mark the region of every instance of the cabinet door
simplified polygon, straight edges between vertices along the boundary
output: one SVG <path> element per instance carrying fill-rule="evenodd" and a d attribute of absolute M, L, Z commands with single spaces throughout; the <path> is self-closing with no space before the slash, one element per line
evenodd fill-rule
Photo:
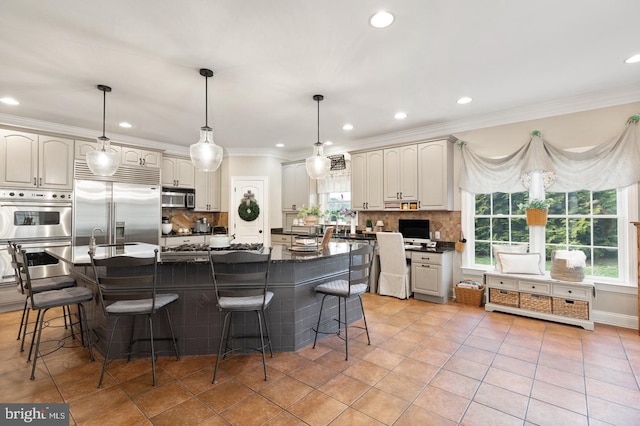
<path fill-rule="evenodd" d="M 367 186 L 367 160 L 366 153 L 360 153 L 351 155 L 351 196 L 352 204 L 351 202 L 352 209 L 358 210 L 362 210 L 366 208 Z"/>
<path fill-rule="evenodd" d="M 419 204 L 419 208 L 425 210 L 452 210 L 453 206 L 453 144 L 445 139 L 441 141 L 429 142 L 418 145 Z"/>
<path fill-rule="evenodd" d="M 294 177 L 295 175 L 294 164 L 288 164 L 282 166 L 282 211 L 292 211 L 296 210 L 294 198 Z"/>
<path fill-rule="evenodd" d="M 3 186 L 12 187 L 32 187 L 37 185 L 38 145 L 38 136 L 33 134 L 0 129 L 0 182 Z"/>
<path fill-rule="evenodd" d="M 401 165 L 400 148 L 394 148 L 390 149 L 384 149 L 384 201 L 393 201 L 400 200 L 400 183 Z"/>
<path fill-rule="evenodd" d="M 383 200 L 383 152 L 381 149 L 380 151 L 367 152 L 367 178 L 366 182 L 367 188 L 367 193 L 366 208 L 370 210 L 382 210 L 384 205 Z"/>
<path fill-rule="evenodd" d="M 178 159 L 176 163 L 176 171 L 175 175 L 177 179 L 178 183 L 177 187 L 186 188 L 194 188 L 195 171 L 196 171 L 194 166 L 190 159 Z"/>
<path fill-rule="evenodd" d="M 98 143 L 95 141 L 90 141 L 76 140 L 74 144 L 75 144 L 75 159 L 79 159 L 86 160 L 86 153 L 96 150 L 98 147 Z M 117 154 L 121 157 L 121 147 L 116 145 L 110 145 L 109 151 Z"/>
<path fill-rule="evenodd" d="M 177 170 L 176 164 L 178 160 L 177 158 L 164 156 L 161 163 L 162 164 L 161 171 L 161 182 L 163 186 L 168 186 L 172 187 L 177 186 L 176 168 Z"/>
<path fill-rule="evenodd" d="M 441 267 L 438 265 L 433 265 L 413 262 L 411 268 L 411 275 L 412 291 L 418 293 L 442 297 L 441 274 Z"/>
<path fill-rule="evenodd" d="M 121 164 L 130 165 L 136 165 L 159 168 L 161 161 L 161 155 L 159 152 L 149 151 L 143 149 L 128 147 L 122 147 L 121 160 Z"/>
<path fill-rule="evenodd" d="M 298 163 L 294 165 L 294 200 L 293 200 L 297 210 L 305 206 L 309 206 L 309 192 L 310 178 L 307 172 L 305 163 Z"/>
<path fill-rule="evenodd" d="M 55 189 L 72 189 L 73 183 L 74 140 L 45 136 L 39 136 L 39 167 L 38 186 L 42 188 Z"/>
<path fill-rule="evenodd" d="M 411 145 L 407 146 L 399 147 L 400 153 L 400 198 L 403 200 L 418 200 L 418 174 L 417 145 Z"/>
<path fill-rule="evenodd" d="M 221 211 L 220 178 L 220 169 L 215 170 L 217 171 L 211 172 L 195 171 L 195 211 Z"/>

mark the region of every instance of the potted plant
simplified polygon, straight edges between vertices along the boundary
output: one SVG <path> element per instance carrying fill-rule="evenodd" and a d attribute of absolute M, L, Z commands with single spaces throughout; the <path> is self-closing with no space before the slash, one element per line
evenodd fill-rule
<path fill-rule="evenodd" d="M 320 208 L 317 206 L 310 206 L 308 207 L 304 207 L 298 211 L 298 217 L 303 218 L 306 225 L 311 225 L 316 224 L 320 215 Z"/>
<path fill-rule="evenodd" d="M 368 219 L 367 218 L 365 227 L 367 232 L 371 232 L 373 227 L 373 223 L 372 220 Z"/>
<path fill-rule="evenodd" d="M 527 202 L 518 204 L 518 207 L 525 210 L 527 221 L 527 225 L 532 226 L 545 226 L 547 222 L 547 218 L 548 210 L 553 201 L 552 199 L 532 199 Z"/>

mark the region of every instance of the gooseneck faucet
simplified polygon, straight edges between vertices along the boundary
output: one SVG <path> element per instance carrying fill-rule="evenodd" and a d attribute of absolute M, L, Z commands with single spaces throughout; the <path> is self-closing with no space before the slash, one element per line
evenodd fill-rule
<path fill-rule="evenodd" d="M 102 228 L 98 227 L 94 227 L 91 232 L 91 235 L 89 243 L 89 250 L 93 252 L 95 252 L 96 247 L 95 232 L 99 232 L 103 234 L 104 234 L 104 232 Z"/>

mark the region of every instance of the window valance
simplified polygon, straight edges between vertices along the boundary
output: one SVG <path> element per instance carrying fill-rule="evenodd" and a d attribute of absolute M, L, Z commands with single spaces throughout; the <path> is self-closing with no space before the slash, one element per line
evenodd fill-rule
<path fill-rule="evenodd" d="M 572 152 L 557 148 L 543 139 L 539 132 L 535 132 L 529 142 L 517 151 L 507 156 L 499 158 L 482 157 L 473 152 L 466 143 L 461 143 L 462 165 L 460 180 L 460 188 L 466 191 L 479 194 L 497 192 L 517 192 L 525 190 L 526 176 L 533 171 L 542 171 L 550 190 L 556 192 L 568 192 L 582 189 L 596 191 L 625 187 L 640 181 L 640 152 L 638 145 L 636 126 L 637 121 L 629 120 L 627 126 L 621 134 L 583 152 Z"/>

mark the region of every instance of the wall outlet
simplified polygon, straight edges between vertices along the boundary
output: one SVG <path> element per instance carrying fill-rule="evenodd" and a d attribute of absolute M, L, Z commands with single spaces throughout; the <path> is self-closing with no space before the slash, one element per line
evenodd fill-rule
<path fill-rule="evenodd" d="M 440 233 L 439 231 L 435 231 L 435 238 L 436 240 L 440 239 Z"/>

